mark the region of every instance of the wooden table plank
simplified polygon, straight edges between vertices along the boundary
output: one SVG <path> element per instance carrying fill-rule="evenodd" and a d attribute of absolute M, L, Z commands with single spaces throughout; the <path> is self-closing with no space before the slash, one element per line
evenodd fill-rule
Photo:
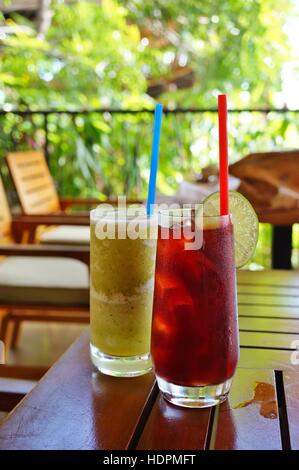
<path fill-rule="evenodd" d="M 204 409 L 200 410 L 192 409 L 185 409 L 174 406 L 164 400 L 160 393 L 159 394 L 140 439 L 137 449 L 155 450 L 199 450 L 204 449 L 207 435 L 211 409 Z"/>
<path fill-rule="evenodd" d="M 237 279 L 238 283 L 245 283 L 257 285 L 261 285 L 284 286 L 289 287 L 294 286 L 299 288 L 299 271 L 283 270 L 265 270 L 257 271 L 241 270 L 237 270 Z"/>
<path fill-rule="evenodd" d="M 271 296 L 275 297 L 280 296 L 284 296 L 299 297 L 299 286 L 286 286 L 274 285 L 252 284 L 239 282 L 237 286 L 238 288 L 238 292 L 244 294 L 255 294 L 253 295 L 262 294 L 267 296 Z"/>
<path fill-rule="evenodd" d="M 293 365 L 291 362 L 291 355 L 295 351 L 289 351 L 270 349 L 249 348 L 241 347 L 240 352 L 240 359 L 238 365 L 240 368 L 257 369 L 287 370 L 295 371 L 299 372 L 299 365 Z"/>
<path fill-rule="evenodd" d="M 289 429 L 291 448 L 294 450 L 299 450 L 299 374 L 292 371 L 283 371 L 283 377 L 285 396 Z M 297 357 L 299 360 L 299 351 Z"/>
<path fill-rule="evenodd" d="M 288 349 L 292 350 L 296 349 L 296 344 L 299 344 L 299 334 L 285 334 L 275 333 L 253 332 L 242 332 L 242 330 L 239 334 L 241 346 L 247 346 L 265 348 Z"/>
<path fill-rule="evenodd" d="M 134 433 L 145 404 L 152 389 L 154 378 L 152 373 L 136 378 L 121 379 L 105 376 L 94 372 L 89 357 L 88 334 L 84 334 L 62 357 L 42 380 L 16 409 L 0 428 L 0 449 L 126 449 Z"/>
<path fill-rule="evenodd" d="M 239 317 L 239 331 L 260 331 L 267 332 L 288 333 L 292 333 L 299 334 L 299 318 L 297 319 L 266 318 L 250 317 Z"/>
<path fill-rule="evenodd" d="M 242 304 L 251 305 L 259 305 L 276 306 L 280 306 L 296 308 L 298 317 L 299 315 L 299 297 L 295 296 L 287 296 L 285 295 L 275 296 L 272 294 L 270 295 L 266 295 L 262 293 L 255 294 L 251 293 L 249 294 L 247 293 L 243 294 L 238 291 L 238 303 Z"/>
<path fill-rule="evenodd" d="M 252 370 L 245 370 L 239 369 L 234 379 L 229 399 L 219 407 L 219 412 L 216 416 L 212 434 L 211 448 L 217 449 L 244 450 L 281 449 L 281 441 L 277 402 L 275 390 L 275 379 L 272 371 Z"/>
<path fill-rule="evenodd" d="M 274 318 L 299 319 L 299 307 L 282 306 L 262 305 L 257 305 L 242 303 L 238 305 L 238 312 L 239 316 L 264 318 L 265 317 Z"/>

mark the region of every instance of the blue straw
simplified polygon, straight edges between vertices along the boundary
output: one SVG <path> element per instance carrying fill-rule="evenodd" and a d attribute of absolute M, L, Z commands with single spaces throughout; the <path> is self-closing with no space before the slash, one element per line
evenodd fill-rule
<path fill-rule="evenodd" d="M 157 172 L 158 168 L 159 148 L 160 142 L 161 126 L 162 120 L 163 108 L 162 104 L 158 103 L 155 108 L 154 121 L 153 137 L 152 146 L 151 156 L 150 173 L 149 185 L 148 189 L 147 210 L 147 215 L 150 216 L 153 214 L 153 206 L 155 202 L 156 184 Z"/>

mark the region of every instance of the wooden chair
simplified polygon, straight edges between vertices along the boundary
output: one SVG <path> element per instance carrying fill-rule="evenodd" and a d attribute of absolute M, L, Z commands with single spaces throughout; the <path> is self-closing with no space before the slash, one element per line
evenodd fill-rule
<path fill-rule="evenodd" d="M 30 392 L 37 382 L 44 374 L 48 368 L 9 365 L 5 364 L 5 348 L 4 343 L 0 340 L 0 423 L 1 421 L 1 413 L 8 413 L 19 403 L 28 392 Z"/>
<path fill-rule="evenodd" d="M 23 213 L 28 215 L 39 214 L 58 214 L 73 206 L 88 206 L 97 205 L 101 202 L 95 198 L 84 199 L 80 198 L 75 199 L 71 198 L 63 199 L 58 196 L 52 176 L 50 173 L 46 160 L 43 153 L 39 151 L 25 151 L 9 153 L 6 157 L 7 164 L 19 198 Z"/>
<path fill-rule="evenodd" d="M 52 223 L 51 217 L 29 216 L 19 216 L 12 218 L 2 184 L 0 179 L 0 317 L 1 321 L 0 340 L 4 340 L 7 348 L 16 344 L 21 322 L 25 320 L 42 321 L 89 322 L 89 276 L 88 272 L 89 258 L 89 246 L 32 245 L 17 244 L 15 240 L 22 238 L 22 229 L 34 230 L 41 223 Z"/>
<path fill-rule="evenodd" d="M 91 205 L 97 206 L 100 202 L 98 199 L 59 199 L 53 179 L 51 175 L 43 153 L 36 151 L 27 151 L 25 152 L 19 152 L 9 153 L 6 158 L 10 173 L 17 192 L 23 213 L 27 215 L 47 215 L 52 214 L 59 215 L 64 214 L 66 210 L 73 206 L 83 206 L 87 207 Z M 40 232 L 40 240 L 42 243 L 69 244 L 89 244 L 89 227 L 79 227 L 69 224 L 65 225 Z M 88 213 L 85 211 L 85 225 L 89 225 Z"/>

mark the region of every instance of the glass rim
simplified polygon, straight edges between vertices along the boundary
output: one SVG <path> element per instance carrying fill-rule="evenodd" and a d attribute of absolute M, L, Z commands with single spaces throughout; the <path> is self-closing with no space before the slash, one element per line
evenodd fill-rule
<path fill-rule="evenodd" d="M 161 216 L 172 218 L 177 218 L 190 217 L 194 214 L 196 214 L 196 212 L 197 208 L 195 204 L 190 207 L 186 208 L 166 209 L 162 209 L 158 211 L 158 215 Z M 199 217 L 200 216 L 204 219 L 210 219 L 208 220 L 215 219 L 222 220 L 227 218 L 231 218 L 232 214 L 230 213 L 222 215 L 221 214 L 217 215 L 204 215 L 203 213 L 199 213 Z M 202 204 L 198 204 L 198 206 L 202 206 Z"/>
<path fill-rule="evenodd" d="M 129 206 L 125 208 L 121 208 L 117 207 L 113 208 L 103 208 L 99 207 L 95 208 L 90 211 L 90 219 L 102 219 L 113 222 L 123 222 L 136 220 L 141 221 L 151 221 L 157 219 L 157 214 L 147 215 L 145 206 L 140 205 L 139 207 L 135 207 Z"/>

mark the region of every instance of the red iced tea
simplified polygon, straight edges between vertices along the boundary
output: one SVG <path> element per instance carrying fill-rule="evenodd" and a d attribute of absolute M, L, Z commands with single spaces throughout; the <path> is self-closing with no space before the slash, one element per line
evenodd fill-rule
<path fill-rule="evenodd" d="M 161 240 L 161 227 L 159 227 L 159 235 L 157 253 L 151 351 L 156 374 L 162 379 L 173 384 L 190 387 L 220 384 L 231 378 L 235 371 L 238 359 L 238 334 L 233 237 L 233 228 L 229 216 L 215 218 L 204 218 L 203 241 L 201 248 L 194 250 L 185 250 L 185 238 L 173 239 L 173 229 L 170 229 L 170 239 Z"/>

